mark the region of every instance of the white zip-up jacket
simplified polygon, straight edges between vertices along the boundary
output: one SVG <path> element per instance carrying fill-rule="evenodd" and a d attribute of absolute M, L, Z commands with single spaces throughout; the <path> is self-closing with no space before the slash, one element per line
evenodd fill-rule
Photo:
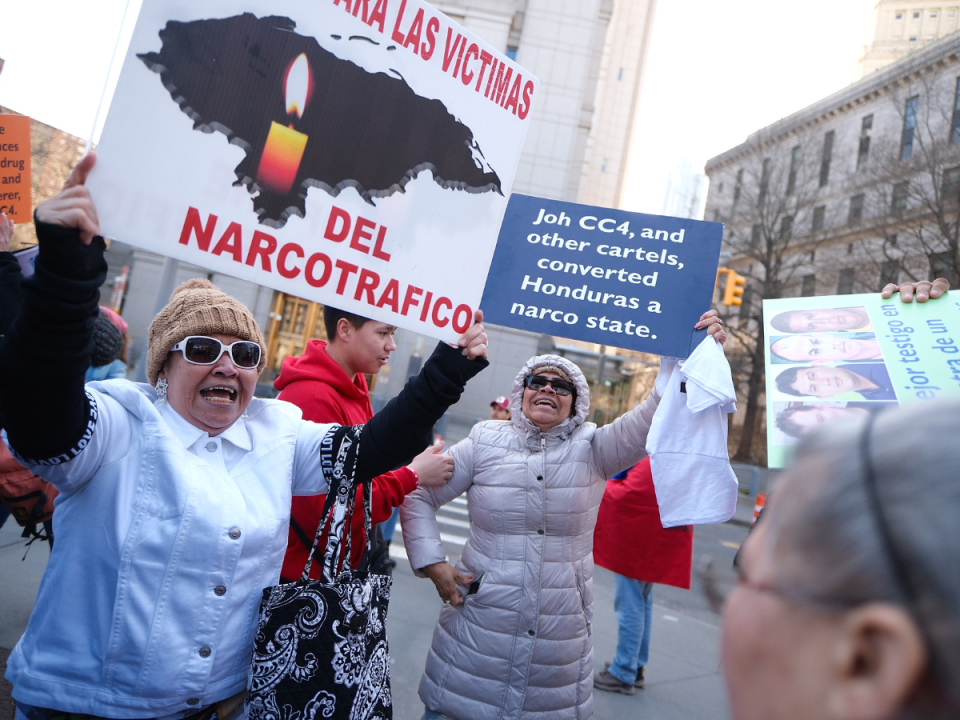
<path fill-rule="evenodd" d="M 450 450 L 456 464 L 453 478 L 443 487 L 418 490 L 408 496 L 400 512 L 406 549 L 414 570 L 445 560 L 435 510 L 467 491 L 472 528 L 457 570 L 483 579 L 479 591 L 459 607 L 447 606 L 442 609 L 418 692 L 427 708 L 459 720 L 561 720 L 592 716 L 593 654 L 591 627 L 593 597 L 593 534 L 606 479 L 641 460 L 657 398 L 654 393 L 638 407 L 601 429 L 586 421 L 589 407 L 589 388 L 578 366 L 556 355 L 531 358 L 517 376 L 512 391 L 511 422 L 489 421 L 475 425 L 469 437 Z M 577 387 L 575 415 L 543 434 L 521 413 L 523 382 L 533 367 L 546 363 L 563 368 Z"/>

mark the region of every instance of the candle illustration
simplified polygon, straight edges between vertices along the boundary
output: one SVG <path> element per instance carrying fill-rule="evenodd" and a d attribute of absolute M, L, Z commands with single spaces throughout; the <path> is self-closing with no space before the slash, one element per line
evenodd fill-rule
<path fill-rule="evenodd" d="M 260 161 L 257 173 L 257 183 L 266 189 L 279 194 L 289 193 L 296 178 L 308 138 L 306 134 L 297 131 L 292 121 L 288 126 L 272 121 L 269 133 Z M 310 68 L 306 55 L 301 52 L 289 66 L 285 75 L 285 88 L 286 110 L 288 116 L 296 116 L 297 120 L 301 119 L 312 92 L 313 84 Z"/>

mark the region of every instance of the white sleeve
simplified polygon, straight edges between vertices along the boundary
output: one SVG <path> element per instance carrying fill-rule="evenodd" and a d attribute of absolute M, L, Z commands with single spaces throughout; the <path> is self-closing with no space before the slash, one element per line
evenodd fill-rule
<path fill-rule="evenodd" d="M 73 447 L 56 457 L 44 459 L 23 458 L 11 447 L 4 431 L 3 438 L 14 457 L 30 471 L 51 483 L 63 494 L 70 494 L 84 487 L 94 476 L 101 466 L 123 456 L 130 448 L 132 429 L 131 419 L 127 410 L 113 398 L 88 387 L 85 391 L 88 399 L 89 407 L 88 423 L 83 435 Z"/>
<path fill-rule="evenodd" d="M 321 449 L 324 438 L 341 426 L 334 424 L 321 424 L 305 420 L 301 420 L 299 424 L 296 441 L 294 461 L 293 495 L 309 495 L 326 494 L 329 485 L 323 475 L 321 461 Z"/>

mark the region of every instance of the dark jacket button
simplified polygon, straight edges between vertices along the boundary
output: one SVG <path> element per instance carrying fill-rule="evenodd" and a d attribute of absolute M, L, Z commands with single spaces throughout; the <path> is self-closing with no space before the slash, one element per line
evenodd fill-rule
<path fill-rule="evenodd" d="M 545 532 L 544 529 L 540 528 L 542 529 L 538 529 L 538 531 L 537 531 L 539 535 L 544 535 Z"/>
<path fill-rule="evenodd" d="M 533 636 L 535 636 L 535 631 L 533 630 L 528 630 L 528 635 L 532 637 Z"/>
<path fill-rule="evenodd" d="M 227 589 L 224 585 L 219 585 L 214 588 L 214 593 L 218 596 L 222 596 L 225 594 Z"/>
<path fill-rule="evenodd" d="M 236 540 L 241 536 L 241 530 L 238 528 L 232 528 L 228 534 L 230 538 Z"/>
<path fill-rule="evenodd" d="M 186 701 L 187 704 L 192 706 L 196 705 L 200 702 L 198 698 L 191 698 Z"/>
<path fill-rule="evenodd" d="M 204 646 L 199 651 L 199 655 L 204 658 L 205 658 L 210 656 L 212 651 L 210 647 Z"/>
<path fill-rule="evenodd" d="M 543 477 L 542 475 L 538 475 L 537 478 L 537 480 L 542 482 L 543 481 Z"/>

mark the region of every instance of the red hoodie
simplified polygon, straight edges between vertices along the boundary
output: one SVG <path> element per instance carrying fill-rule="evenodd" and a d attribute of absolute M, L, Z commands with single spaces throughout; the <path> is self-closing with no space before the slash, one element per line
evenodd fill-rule
<path fill-rule="evenodd" d="M 365 424 L 373 415 L 366 379 L 361 372 L 352 381 L 326 350 L 327 342 L 310 340 L 301 356 L 284 358 L 281 373 L 273 385 L 280 392 L 279 399 L 290 402 L 301 409 L 304 419 L 320 423 Z M 372 490 L 372 522 L 376 524 L 389 519 L 393 507 L 401 505 L 405 496 L 417 488 L 417 477 L 408 467 L 374 478 Z M 311 540 L 315 536 L 326 495 L 293 497 L 291 516 Z M 306 563 L 308 551 L 291 526 L 281 575 L 283 579 L 290 581 L 299 579 Z M 356 512 L 353 524 L 351 563 L 355 568 L 361 559 L 366 543 L 362 512 Z M 311 578 L 319 578 L 322 568 L 315 561 L 311 569 Z M 357 510 L 362 508 L 362 494 L 358 489 Z M 319 546 L 321 554 L 326 544 L 325 532 Z"/>

